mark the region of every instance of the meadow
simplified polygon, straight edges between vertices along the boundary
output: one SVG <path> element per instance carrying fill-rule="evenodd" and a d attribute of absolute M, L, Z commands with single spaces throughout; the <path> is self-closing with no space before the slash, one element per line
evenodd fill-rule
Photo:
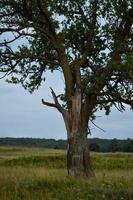
<path fill-rule="evenodd" d="M 101 199 L 110 200 L 133 200 L 133 153 L 112 153 L 114 154 L 106 153 L 91 153 L 92 161 L 96 176 L 90 179 L 86 178 L 80 178 L 76 179 L 67 176 L 66 163 L 66 150 L 60 150 L 40 148 L 35 148 L 3 146 L 4 147 L 0 147 L 0 200 L 66 200 L 103 200 Z"/>

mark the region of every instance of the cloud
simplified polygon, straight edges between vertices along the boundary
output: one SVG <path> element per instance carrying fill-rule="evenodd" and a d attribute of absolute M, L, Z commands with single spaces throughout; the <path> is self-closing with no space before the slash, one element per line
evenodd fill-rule
<path fill-rule="evenodd" d="M 26 91 L 19 85 L 14 85 L 6 83 L 2 80 L 0 83 L 0 137 L 35 137 L 58 138 L 64 138 L 66 137 L 63 119 L 59 113 L 55 109 L 49 108 L 41 104 L 41 97 L 48 101 L 53 101 L 51 96 L 49 87 L 52 86 L 56 92 L 60 92 L 64 88 L 61 88 L 61 83 L 59 77 L 58 78 L 52 74 L 50 77 L 47 73 L 48 80 L 39 90 L 32 94 L 30 94 Z"/>
<path fill-rule="evenodd" d="M 103 129 L 105 130 L 105 132 L 101 132 L 103 131 L 97 129 L 96 127 L 92 126 L 92 135 L 93 137 L 110 138 L 132 138 L 133 136 L 133 126 L 132 122 L 133 118 L 133 112 L 129 110 L 128 106 L 126 110 L 126 111 L 121 113 L 117 111 L 117 110 L 113 108 L 111 114 L 109 116 L 105 116 L 104 112 L 99 112 L 98 115 L 102 116 L 99 118 L 97 118 L 96 123 L 97 124 Z"/>
<path fill-rule="evenodd" d="M 24 137 L 57 138 L 66 138 L 66 132 L 63 120 L 61 115 L 55 109 L 49 108 L 41 104 L 41 97 L 48 101 L 53 101 L 51 96 L 49 87 L 52 86 L 55 91 L 59 94 L 64 89 L 62 83 L 62 77 L 57 73 L 51 74 L 47 72 L 46 76 L 47 78 L 46 83 L 43 84 L 38 91 L 36 91 L 32 94 L 30 94 L 26 91 L 19 85 L 14 85 L 6 83 L 2 80 L 0 82 L 0 137 Z M 105 133 L 101 131 L 92 125 L 91 124 L 92 133 L 92 137 L 109 138 L 124 138 L 133 137 L 133 122 L 132 124 L 133 117 L 133 113 L 127 107 L 127 111 L 123 113 L 119 112 L 112 108 L 112 112 L 108 117 L 102 112 L 98 112 L 96 116 L 103 116 L 96 119 L 96 124 L 102 128 L 106 131 Z"/>

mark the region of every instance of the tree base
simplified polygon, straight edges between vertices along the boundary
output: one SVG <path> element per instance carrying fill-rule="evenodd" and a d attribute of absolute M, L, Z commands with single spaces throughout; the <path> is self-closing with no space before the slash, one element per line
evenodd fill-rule
<path fill-rule="evenodd" d="M 74 177 L 93 177 L 95 176 L 91 163 L 90 155 L 89 153 L 87 139 L 81 142 L 81 138 L 80 137 L 80 141 L 76 144 L 71 141 L 71 143 L 69 140 L 69 147 L 67 157 L 67 163 L 68 175 Z"/>

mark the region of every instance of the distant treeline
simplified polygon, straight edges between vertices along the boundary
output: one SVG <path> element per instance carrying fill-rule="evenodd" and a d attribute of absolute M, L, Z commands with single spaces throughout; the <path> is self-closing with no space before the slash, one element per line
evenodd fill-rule
<path fill-rule="evenodd" d="M 113 139 L 106 139 L 92 138 L 88 140 L 90 150 L 92 151 L 101 152 L 133 152 L 133 139 L 120 140 L 115 138 Z M 65 140 L 46 139 L 25 138 L 11 138 L 5 137 L 7 138 L 0 138 L 0 146 L 5 146 L 9 145 L 14 146 L 19 146 L 36 147 L 52 148 L 57 149 L 67 149 L 67 141 Z"/>

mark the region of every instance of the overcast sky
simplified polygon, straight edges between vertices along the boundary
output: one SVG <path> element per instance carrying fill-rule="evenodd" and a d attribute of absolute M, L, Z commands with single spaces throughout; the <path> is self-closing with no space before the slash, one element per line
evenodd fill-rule
<path fill-rule="evenodd" d="M 42 97 L 43 99 L 52 101 L 52 98 L 50 96 L 50 91 L 49 87 L 52 86 L 57 93 L 60 93 L 63 87 L 62 86 L 63 84 L 62 77 L 53 74 L 51 75 L 47 74 L 47 80 L 40 89 L 32 94 L 30 94 L 20 86 L 6 83 L 4 80 L 0 80 L 0 137 L 22 137 L 45 138 L 66 139 L 66 133 L 63 120 L 60 114 L 54 108 L 45 107 L 41 102 Z M 123 113 L 118 112 L 116 109 L 112 109 L 110 116 L 105 116 L 103 112 L 98 112 L 96 116 L 101 116 L 96 119 L 96 124 L 106 131 L 103 132 L 92 125 L 91 127 L 92 133 L 91 137 L 108 138 L 121 138 L 119 139 L 128 138 L 133 138 L 133 112 L 128 109 Z"/>

